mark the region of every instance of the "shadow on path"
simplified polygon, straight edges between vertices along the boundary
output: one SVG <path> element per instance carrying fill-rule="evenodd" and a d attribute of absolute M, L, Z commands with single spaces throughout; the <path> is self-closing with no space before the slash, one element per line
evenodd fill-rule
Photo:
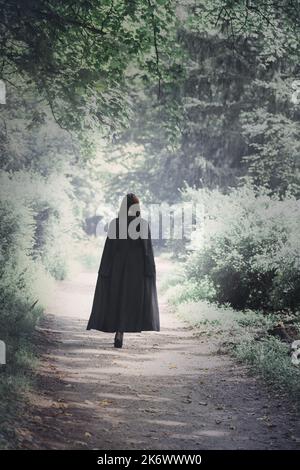
<path fill-rule="evenodd" d="M 246 369 L 225 356 L 217 356 L 215 346 L 206 340 L 197 338 L 194 332 L 171 314 L 163 296 L 159 296 L 161 323 L 161 332 L 149 332 L 124 335 L 124 349 L 113 349 L 113 334 L 85 330 L 90 311 L 97 274 L 84 272 L 72 280 L 57 283 L 56 295 L 38 329 L 42 359 L 38 375 L 38 386 L 40 393 L 31 395 L 31 404 L 21 429 L 20 448 L 63 449 L 189 449 L 291 449 L 299 447 L 299 432 L 292 404 L 285 402 L 254 378 L 249 376 Z M 173 267 L 169 260 L 157 259 L 158 284 Z"/>

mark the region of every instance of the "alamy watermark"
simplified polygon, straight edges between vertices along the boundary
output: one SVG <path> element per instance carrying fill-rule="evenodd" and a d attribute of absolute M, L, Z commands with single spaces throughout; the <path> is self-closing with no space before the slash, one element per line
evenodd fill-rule
<path fill-rule="evenodd" d="M 119 231 L 117 236 L 115 209 L 109 205 L 101 205 L 98 210 L 97 213 L 101 218 L 96 227 L 96 236 L 102 236 L 108 235 L 110 239 L 121 238 L 130 238 L 134 239 L 141 238 L 148 238 L 148 225 L 150 229 L 152 239 L 169 240 L 182 240 L 191 241 L 196 232 L 198 242 L 203 236 L 205 212 L 206 212 L 203 204 L 188 202 L 180 204 L 151 204 L 143 206 L 142 211 L 139 204 L 132 204 L 127 214 L 127 207 L 121 206 L 118 214 L 119 224 Z"/>
<path fill-rule="evenodd" d="M 5 365 L 6 363 L 6 345 L 4 341 L 0 340 L 0 365 Z"/>

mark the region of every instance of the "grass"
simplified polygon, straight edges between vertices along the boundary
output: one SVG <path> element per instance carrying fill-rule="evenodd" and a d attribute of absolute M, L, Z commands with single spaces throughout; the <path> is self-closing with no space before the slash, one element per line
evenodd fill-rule
<path fill-rule="evenodd" d="M 274 386 L 288 393 L 291 397 L 299 399 L 300 395 L 300 366 L 294 365 L 291 360 L 291 349 L 290 345 L 269 334 L 268 330 L 286 318 L 279 314 L 266 314 L 251 310 L 241 311 L 233 310 L 229 305 L 219 306 L 205 299 L 199 299 L 203 294 L 196 289 L 195 285 L 184 278 L 182 273 L 176 273 L 166 280 L 162 288 L 175 313 L 188 324 L 197 329 L 200 333 L 213 338 L 217 342 L 219 350 L 233 356 L 238 360 L 247 364 L 252 371 Z M 294 319 L 294 324 L 300 332 L 300 320 L 295 317 L 288 317 Z"/>
<path fill-rule="evenodd" d="M 16 441 L 15 424 L 23 413 L 26 406 L 26 393 L 31 390 L 34 384 L 34 372 L 38 362 L 37 356 L 34 345 L 32 343 L 32 336 L 28 335 L 18 341 L 18 344 L 8 344 L 7 365 L 0 365 L 0 394 L 1 398 L 0 405 L 0 449 L 9 449 L 17 447 Z"/>
<path fill-rule="evenodd" d="M 0 449 L 15 448 L 16 442 L 15 424 L 19 421 L 27 402 L 27 392 L 34 387 L 35 377 L 35 372 L 38 362 L 38 357 L 34 337 L 36 323 L 43 313 L 44 306 L 53 292 L 54 281 L 43 269 L 36 265 L 36 271 L 31 283 L 27 283 L 26 288 L 19 289 L 13 285 L 11 291 L 1 288 L 0 339 L 6 343 L 6 364 L 0 366 Z M 27 292 L 29 284 L 31 291 Z"/>

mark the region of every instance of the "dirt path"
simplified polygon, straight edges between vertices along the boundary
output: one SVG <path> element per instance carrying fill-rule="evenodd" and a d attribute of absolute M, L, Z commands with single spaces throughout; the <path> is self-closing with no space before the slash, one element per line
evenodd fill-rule
<path fill-rule="evenodd" d="M 40 394 L 31 396 L 32 404 L 25 419 L 26 426 L 20 424 L 20 448 L 62 449 L 190 449 L 291 449 L 299 447 L 299 430 L 292 404 L 285 403 L 279 396 L 270 396 L 267 388 L 246 374 L 246 370 L 227 357 L 217 355 L 212 345 L 195 337 L 193 332 L 169 312 L 163 296 L 159 297 L 161 317 L 161 333 L 126 334 L 123 350 L 113 349 L 113 335 L 85 330 L 91 307 L 96 277 L 94 273 L 81 273 L 75 280 L 58 283 L 56 294 L 40 327 L 43 358 L 38 377 Z M 158 284 L 172 267 L 168 261 L 157 260 Z"/>

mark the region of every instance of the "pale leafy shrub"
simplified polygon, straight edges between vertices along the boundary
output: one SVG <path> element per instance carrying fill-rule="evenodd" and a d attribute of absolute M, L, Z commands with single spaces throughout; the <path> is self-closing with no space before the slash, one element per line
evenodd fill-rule
<path fill-rule="evenodd" d="M 258 192 L 248 186 L 231 190 L 229 194 L 224 195 L 217 191 L 187 189 L 184 194 L 184 198 L 193 200 L 204 205 L 205 212 L 200 229 L 196 231 L 189 248 L 191 250 L 186 263 L 186 272 L 192 282 L 201 283 L 204 278 L 210 279 L 215 291 L 214 301 L 222 303 L 229 303 L 235 308 L 270 309 L 276 310 L 286 308 L 297 309 L 300 305 L 300 201 L 291 196 L 282 200 L 277 196 L 271 196 L 263 190 Z"/>
<path fill-rule="evenodd" d="M 54 174 L 47 178 L 32 172 L 19 171 L 12 174 L 2 171 L 0 173 L 0 197 L 2 201 L 13 201 L 21 207 L 22 207 L 24 212 L 30 211 L 32 218 L 32 233 L 33 241 L 30 253 L 26 253 L 38 261 L 40 260 L 50 274 L 57 279 L 63 279 L 66 275 L 68 271 L 68 264 L 73 255 L 73 238 L 80 235 L 79 225 L 73 212 L 73 208 L 71 200 L 72 190 L 70 185 L 64 176 Z"/>
<path fill-rule="evenodd" d="M 0 338 L 7 344 L 7 362 L 6 375 L 17 367 L 20 357 L 18 353 L 31 334 L 37 318 L 41 311 L 41 306 L 37 301 L 36 293 L 33 287 L 37 278 L 37 263 L 27 255 L 32 250 L 34 225 L 32 212 L 27 208 L 23 207 L 18 201 L 7 201 L 0 201 L 0 216 L 1 220 L 0 229 L 0 255 L 1 259 L 0 268 Z"/>
<path fill-rule="evenodd" d="M 38 229 L 37 216 L 42 213 L 45 208 L 51 206 L 50 200 L 54 200 L 56 196 L 53 192 L 54 187 L 48 188 L 43 185 L 44 179 L 36 175 L 24 175 L 23 179 L 20 174 L 8 174 L 0 171 L 0 306 L 0 339 L 6 342 L 7 350 L 7 364 L 0 378 L 0 390 L 7 390 L 11 395 L 14 390 L 14 383 L 18 388 L 25 380 L 25 370 L 33 361 L 31 337 L 38 317 L 42 312 L 43 307 L 51 294 L 53 282 L 42 261 L 42 251 L 46 252 L 48 236 L 40 245 L 38 241 L 41 233 Z M 19 381 L 17 377 L 23 377 L 24 379 Z"/>

